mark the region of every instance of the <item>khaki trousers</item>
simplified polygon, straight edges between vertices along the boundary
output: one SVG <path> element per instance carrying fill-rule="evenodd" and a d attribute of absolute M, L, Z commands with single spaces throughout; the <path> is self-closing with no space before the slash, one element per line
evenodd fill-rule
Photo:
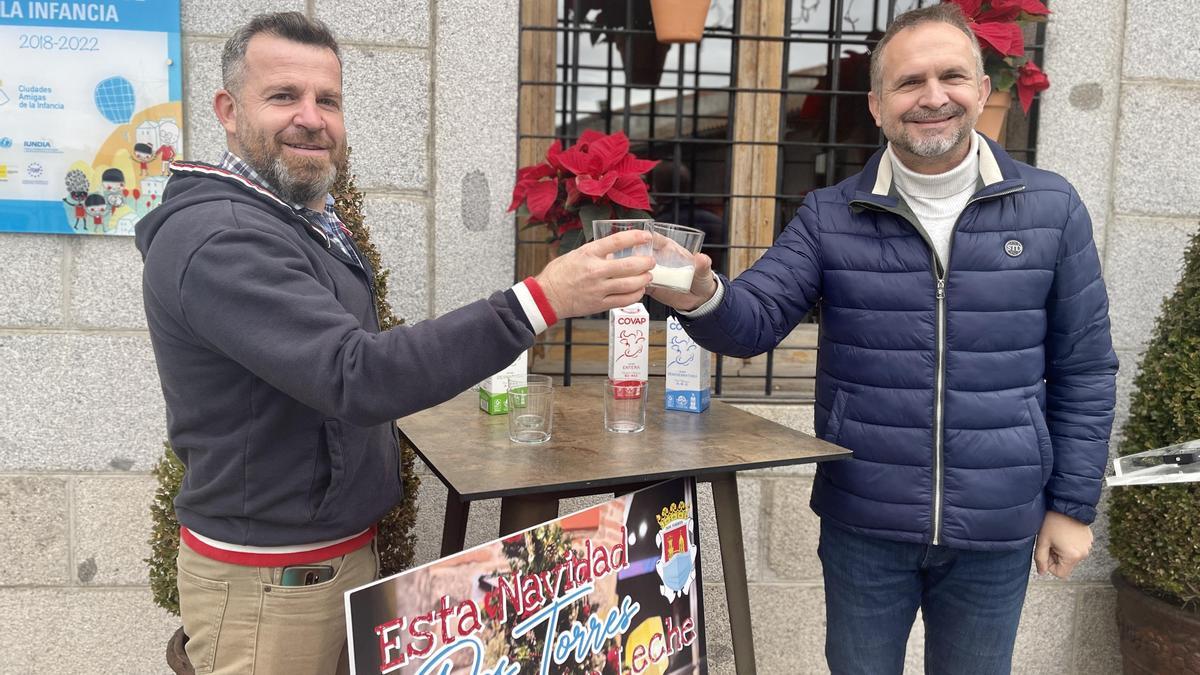
<path fill-rule="evenodd" d="M 181 542 L 177 565 L 181 615 L 188 640 L 185 650 L 197 674 L 318 675 L 348 672 L 343 592 L 375 580 L 379 572 L 375 540 L 350 554 L 318 563 L 333 566 L 335 574 L 331 580 L 311 586 L 280 586 L 282 567 L 250 567 L 220 562 L 200 555 Z"/>

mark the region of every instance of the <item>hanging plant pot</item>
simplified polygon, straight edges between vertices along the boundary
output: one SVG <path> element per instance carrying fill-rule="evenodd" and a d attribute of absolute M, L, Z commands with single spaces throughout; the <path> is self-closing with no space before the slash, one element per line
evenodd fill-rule
<path fill-rule="evenodd" d="M 1012 101 L 1011 91 L 992 91 L 987 100 L 983 111 L 976 122 L 975 129 L 1003 146 L 1005 142 L 1007 117 Z"/>
<path fill-rule="evenodd" d="M 657 39 L 660 43 L 695 43 L 701 40 L 710 5 L 710 0 L 652 0 L 653 22 Z"/>
<path fill-rule="evenodd" d="M 618 37 L 615 41 L 616 48 L 621 57 L 627 83 L 631 85 L 650 87 L 657 86 L 663 72 L 665 61 L 671 45 L 660 43 L 653 35 L 645 34 Z"/>

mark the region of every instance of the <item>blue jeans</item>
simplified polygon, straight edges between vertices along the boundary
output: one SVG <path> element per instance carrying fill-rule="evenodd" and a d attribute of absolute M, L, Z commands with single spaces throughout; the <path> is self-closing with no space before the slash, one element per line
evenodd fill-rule
<path fill-rule="evenodd" d="M 822 520 L 818 553 L 823 565 L 827 619 L 826 656 L 833 675 L 899 675 L 903 670 L 907 640 L 919 606 L 922 610 L 925 627 L 925 670 L 926 674 L 969 675 L 1007 674 L 1011 669 L 1012 652 L 1030 572 L 1033 543 L 1016 550 L 993 552 L 959 550 L 940 546 L 896 542 L 856 534 Z"/>

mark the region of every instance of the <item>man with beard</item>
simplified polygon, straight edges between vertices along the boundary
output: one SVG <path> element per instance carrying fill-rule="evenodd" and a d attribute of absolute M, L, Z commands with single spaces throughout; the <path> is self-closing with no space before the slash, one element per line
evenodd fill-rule
<path fill-rule="evenodd" d="M 346 156 L 341 66 L 337 43 L 324 25 L 295 12 L 257 16 L 228 40 L 222 57 L 223 87 L 214 98 L 215 113 L 226 132 L 228 150 L 218 165 L 176 162 L 162 204 L 137 224 L 137 243 L 144 258 L 144 303 L 167 410 L 169 440 L 187 469 L 174 505 L 181 525 L 177 584 L 189 658 L 197 673 L 328 673 L 345 667 L 344 591 L 375 579 L 379 569 L 374 544 L 375 523 L 401 498 L 399 451 L 394 420 L 447 400 L 514 361 L 557 318 L 591 314 L 638 301 L 649 279 L 650 257 L 608 259 L 608 254 L 650 240 L 646 232 L 631 232 L 593 242 L 551 262 L 538 276 L 440 317 L 385 332 L 378 330 L 373 273 L 336 214 L 329 191 Z"/>
<path fill-rule="evenodd" d="M 1075 190 L 1061 177 L 1012 160 L 1000 146 L 972 131 L 990 90 L 977 43 L 958 6 L 944 3 L 898 16 L 872 53 L 870 111 L 889 142 L 855 177 L 810 194 L 772 248 L 736 281 L 713 275 L 705 257 L 698 256 L 694 285 L 688 294 L 651 289 L 652 296 L 678 310 L 690 335 L 711 351 L 744 358 L 774 348 L 818 302 L 821 319 L 814 415 L 817 435 L 853 450 L 853 459 L 818 466 L 810 503 L 821 519 L 820 550 L 826 591 L 828 664 L 833 673 L 898 674 L 903 670 L 906 642 L 919 607 L 925 624 L 926 673 L 1008 673 L 1032 556 L 1038 571 L 1065 578 L 1089 552 L 1113 417 L 1116 369 L 1104 288 L 1088 215 Z"/>

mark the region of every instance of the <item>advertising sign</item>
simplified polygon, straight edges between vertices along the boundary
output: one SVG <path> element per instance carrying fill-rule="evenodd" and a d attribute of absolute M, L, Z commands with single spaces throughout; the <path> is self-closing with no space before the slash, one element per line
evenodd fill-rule
<path fill-rule="evenodd" d="M 131 235 L 136 221 L 160 202 L 172 160 L 181 154 L 182 124 L 179 0 L 0 0 L 0 145 L 0 231 L 75 234 Z"/>

